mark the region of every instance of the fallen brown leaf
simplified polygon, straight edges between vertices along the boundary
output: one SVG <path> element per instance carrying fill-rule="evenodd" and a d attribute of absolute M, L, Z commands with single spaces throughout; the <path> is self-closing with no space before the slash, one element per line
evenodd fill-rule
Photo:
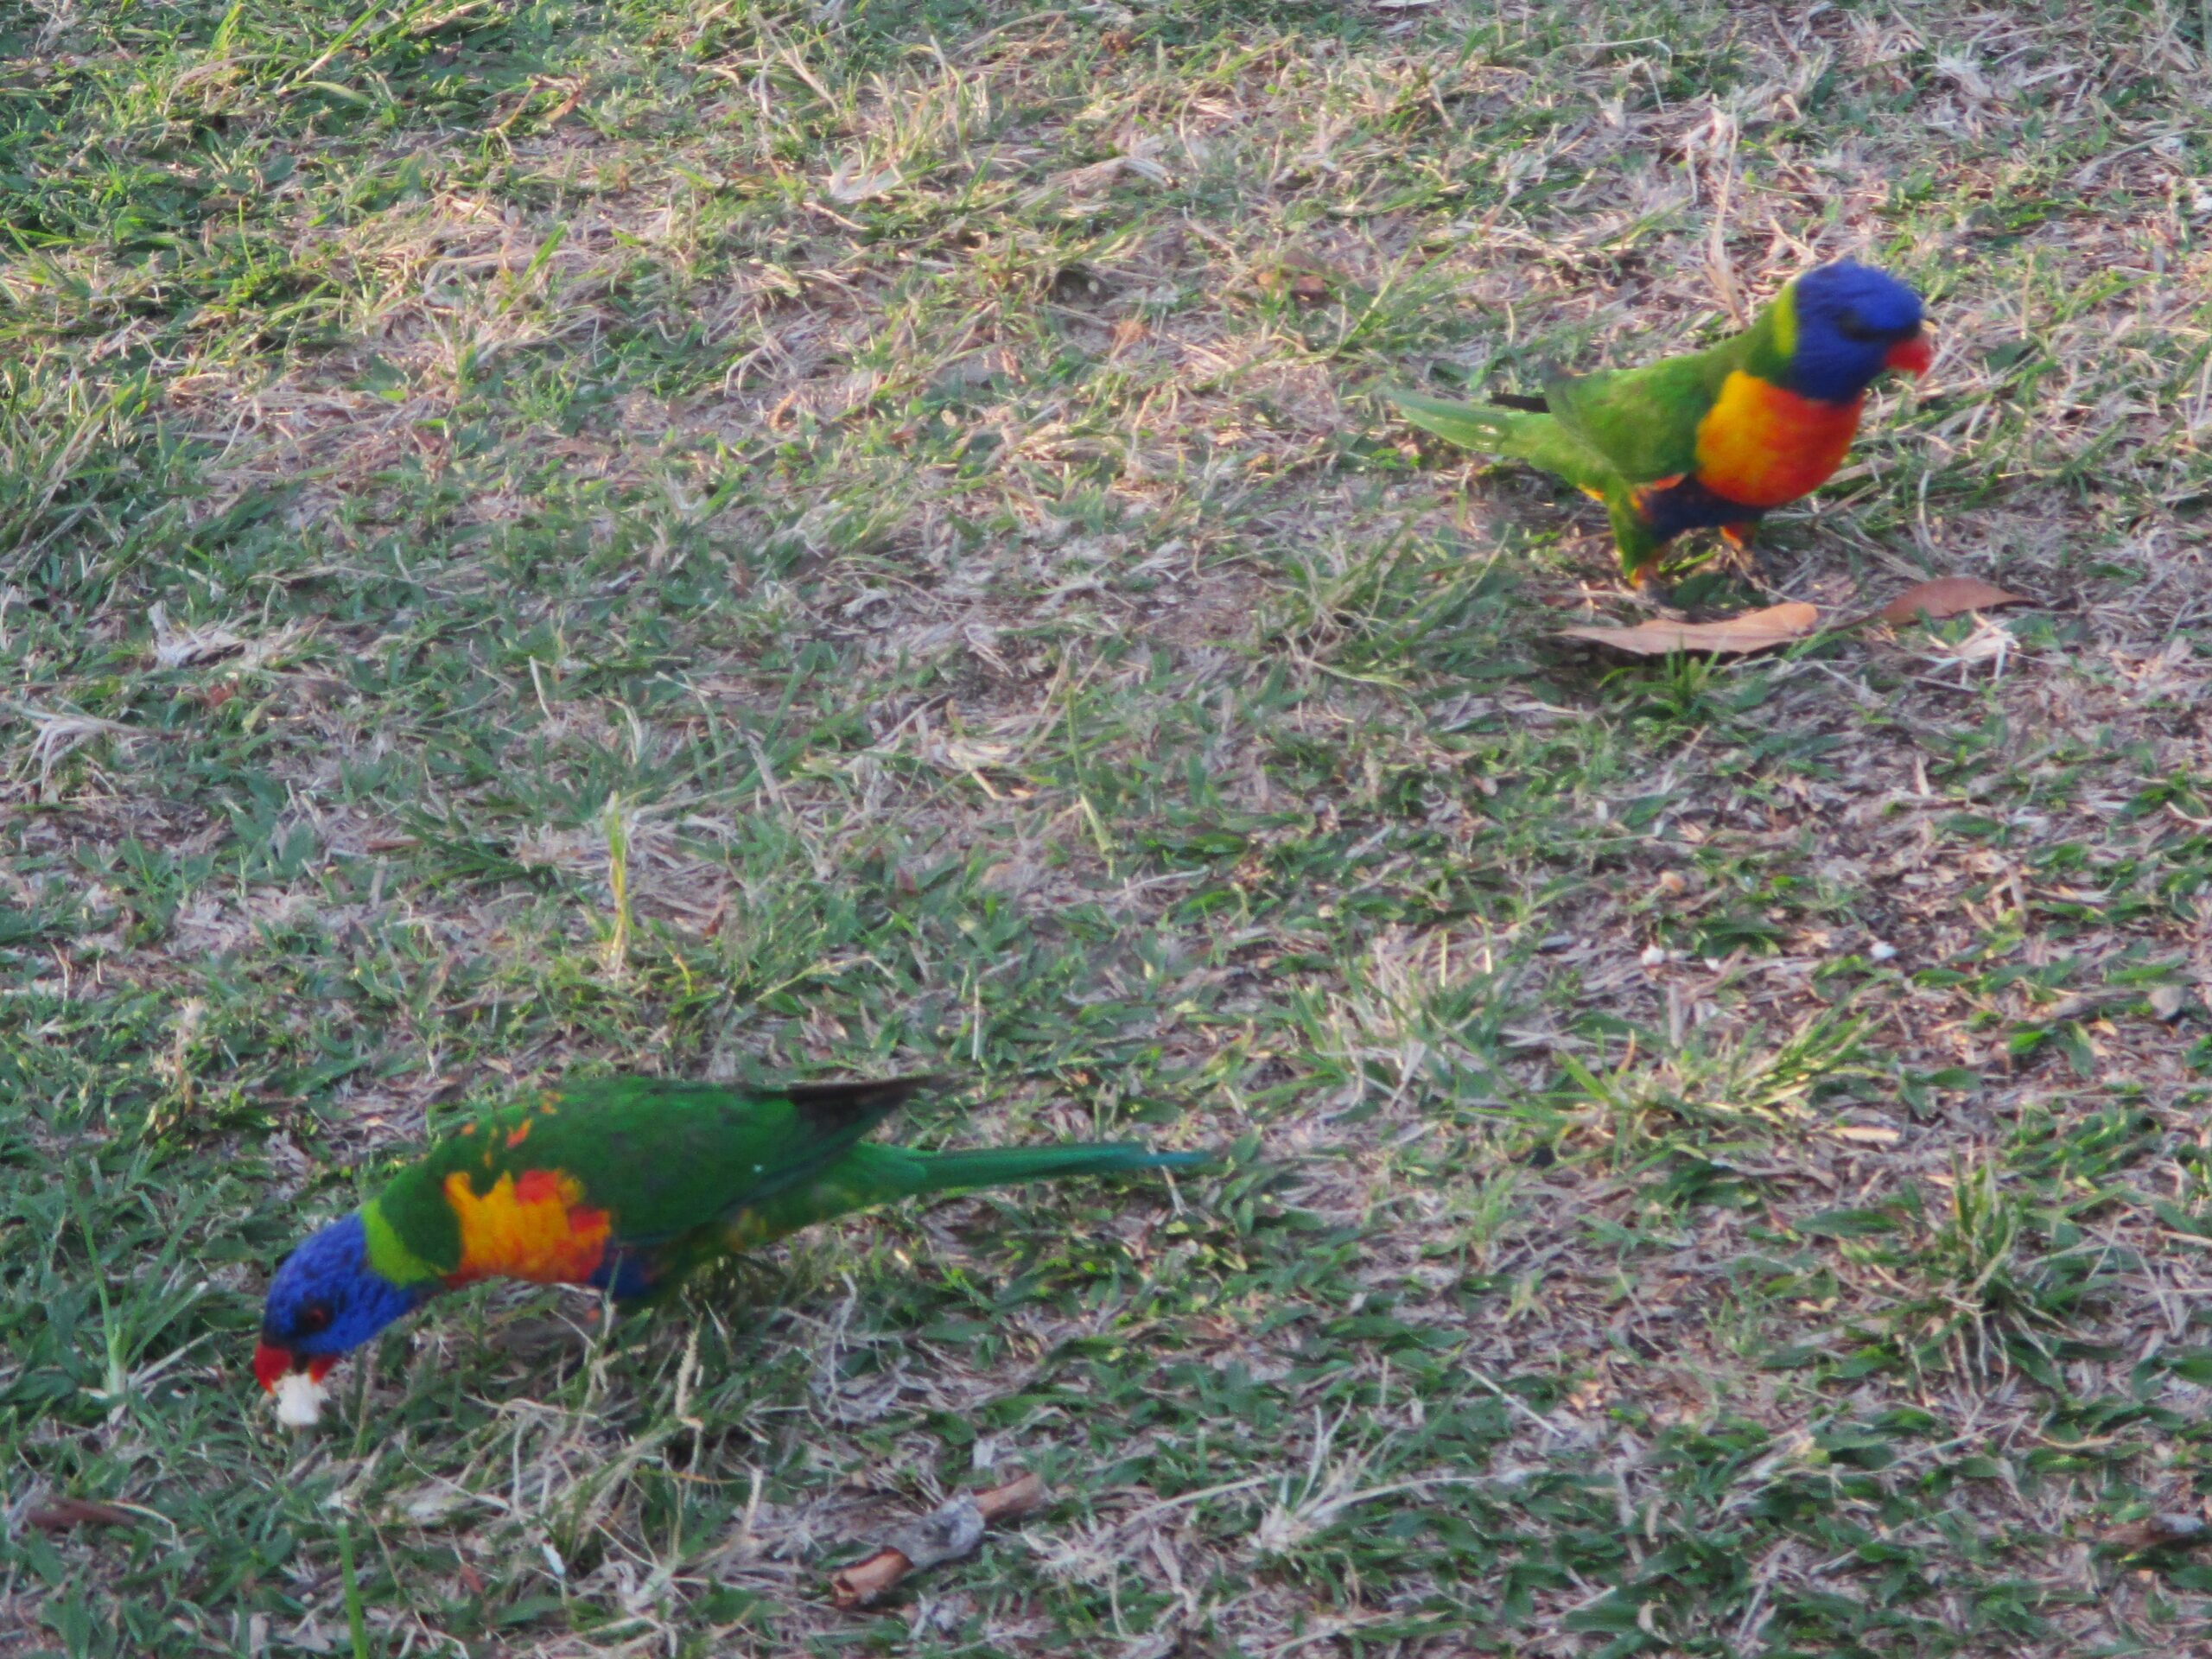
<path fill-rule="evenodd" d="M 1943 577 L 1915 584 L 1874 614 L 1876 619 L 1893 627 L 1906 626 L 1923 613 L 1934 621 L 1967 613 L 2031 602 L 2024 597 L 1971 577 Z"/>
<path fill-rule="evenodd" d="M 2156 1514 L 2129 1526 L 2115 1529 L 2105 1540 L 2108 1547 L 2133 1553 L 2196 1546 L 2212 1539 L 2212 1526 L 2198 1516 L 2183 1513 Z"/>
<path fill-rule="evenodd" d="M 909 1573 L 965 1556 L 977 1548 L 987 1524 L 1018 1518 L 1043 1506 L 1047 1494 L 1042 1480 L 1033 1473 L 1021 1472 L 1006 1484 L 981 1493 L 958 1495 L 917 1522 L 899 1529 L 886 1545 L 864 1560 L 832 1574 L 830 1586 L 834 1605 L 847 1610 L 869 1605 L 889 1593 Z"/>
<path fill-rule="evenodd" d="M 143 1517 L 130 1510 L 114 1504 L 72 1497 L 61 1497 L 30 1509 L 25 1517 L 29 1523 L 47 1532 L 62 1532 L 82 1527 L 133 1526 L 140 1523 Z"/>
<path fill-rule="evenodd" d="M 1285 295 L 1296 303 L 1308 307 L 1321 304 L 1331 296 L 1332 280 L 1327 273 L 1316 268 L 1284 265 L 1261 273 L 1259 285 L 1268 295 Z"/>
<path fill-rule="evenodd" d="M 1637 657 L 1653 658 L 1683 652 L 1734 657 L 1769 649 L 1809 637 L 1819 626 L 1820 613 L 1814 605 L 1792 601 L 1702 625 L 1652 619 L 1632 627 L 1580 627 L 1559 630 L 1559 637 L 1585 641 Z"/>

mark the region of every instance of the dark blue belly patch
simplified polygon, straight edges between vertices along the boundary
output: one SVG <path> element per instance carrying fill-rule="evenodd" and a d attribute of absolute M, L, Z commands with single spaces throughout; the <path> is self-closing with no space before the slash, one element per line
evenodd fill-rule
<path fill-rule="evenodd" d="M 652 1276 L 644 1255 L 618 1247 L 608 1249 L 588 1281 L 594 1287 L 611 1291 L 618 1300 L 630 1300 L 646 1295 L 652 1287 Z"/>
<path fill-rule="evenodd" d="M 1691 530 L 1757 523 L 1764 510 L 1748 506 L 1719 495 L 1690 475 L 1669 483 L 1648 486 L 1636 493 L 1633 499 L 1637 511 L 1656 537 L 1666 541 Z"/>

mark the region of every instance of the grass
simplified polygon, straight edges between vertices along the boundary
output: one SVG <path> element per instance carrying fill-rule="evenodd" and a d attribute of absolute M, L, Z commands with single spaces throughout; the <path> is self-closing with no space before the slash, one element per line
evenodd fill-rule
<path fill-rule="evenodd" d="M 10 1653 L 1456 1655 L 2175 1655 L 2212 1643 L 2212 1567 L 2125 1541 L 2212 1495 L 2204 931 L 2212 855 L 2203 741 L 2209 69 L 2198 9 L 2158 3 L 1728 5 L 757 3 L 0 3 L 0 650 L 8 747 L 0 864 L 0 1650 Z M 432 1132 L 548 1078 L 613 1070 L 762 1078 L 952 1067 L 972 1086 L 904 1126 L 932 1144 L 1131 1134 L 1227 1154 L 1213 1174 L 988 1196 L 859 1218 L 727 1273 L 665 1315 L 601 1332 L 557 1293 L 472 1293 L 361 1355 L 319 1437 L 279 1432 L 244 1364 L 269 1266 Z M 1547 645 L 1553 626 L 1618 603 L 1600 522 L 1534 478 L 1418 445 L 1371 397 L 1382 384 L 1524 384 L 1547 359 L 1631 360 L 1707 338 L 1808 259 L 1857 250 L 1927 295 L 1945 352 L 1922 391 L 1878 398 L 1849 473 L 1767 537 L 1780 591 L 1840 608 L 1925 575 L 1978 574 L 2037 598 L 1995 643 L 1969 618 L 1727 665 L 1610 667 Z M 892 1526 L 1016 1463 L 1045 1474 L 1054 1503 L 873 1615 L 832 1611 L 825 1578 Z M 32 1512 L 60 1497 L 124 1504 L 137 1524 L 44 1530 Z M 1748 603 L 1749 580 L 1723 573 L 1685 597 Z"/>

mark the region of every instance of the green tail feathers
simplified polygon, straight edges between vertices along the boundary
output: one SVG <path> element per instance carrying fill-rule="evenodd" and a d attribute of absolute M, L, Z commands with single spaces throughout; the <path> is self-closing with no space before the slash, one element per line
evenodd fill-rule
<path fill-rule="evenodd" d="M 1526 411 L 1491 404 L 1456 403 L 1393 389 L 1384 394 L 1413 423 L 1458 445 L 1480 452 L 1522 460 L 1561 478 L 1576 487 L 1603 498 L 1625 490 L 1615 469 L 1605 457 L 1582 442 L 1559 419 L 1548 412 Z"/>
<path fill-rule="evenodd" d="M 1390 390 L 1384 394 L 1411 423 L 1462 447 L 1502 455 L 1519 457 L 1527 455 L 1533 440 L 1532 429 L 1556 425 L 1548 414 L 1528 413 L 1497 405 L 1450 402 L 1406 391 Z"/>
<path fill-rule="evenodd" d="M 978 1150 L 907 1154 L 921 1166 L 919 1192 L 970 1188 L 1074 1176 L 1103 1174 L 1158 1168 L 1187 1168 L 1211 1161 L 1206 1154 L 1154 1151 L 1139 1145 L 1122 1143 Z"/>

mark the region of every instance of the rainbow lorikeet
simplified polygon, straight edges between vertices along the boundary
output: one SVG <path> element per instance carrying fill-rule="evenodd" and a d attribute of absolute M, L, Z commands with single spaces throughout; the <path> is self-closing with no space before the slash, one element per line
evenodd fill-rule
<path fill-rule="evenodd" d="M 1202 1163 L 1204 1154 L 1158 1152 L 1124 1143 L 927 1153 L 861 1141 L 880 1121 L 937 1078 L 909 1077 L 886 1081 L 811 1084 L 763 1091 L 632 1077 L 584 1083 L 498 1112 L 449 1135 L 356 1211 L 309 1236 L 280 1264 L 268 1292 L 254 1367 L 260 1383 L 289 1403 L 290 1382 L 317 1383 L 342 1354 L 443 1291 L 494 1276 L 610 1290 L 620 1305 L 646 1304 L 672 1291 L 694 1268 L 851 1211 L 932 1191 Z M 312 1387 L 308 1389 L 302 1421 L 314 1421 Z"/>
<path fill-rule="evenodd" d="M 1716 527 L 1739 546 L 1764 512 L 1819 487 L 1839 467 L 1855 433 L 1866 390 L 1887 369 L 1922 375 L 1934 358 L 1918 296 L 1900 281 L 1847 260 L 1822 266 L 1791 280 L 1744 332 L 1712 347 L 1636 369 L 1548 378 L 1541 400 L 1505 397 L 1491 404 L 1455 404 L 1402 391 L 1387 394 L 1413 423 L 1465 447 L 1521 459 L 1556 474 L 1606 505 L 1623 570 L 1638 586 L 1650 575 L 1667 542 L 1689 530 Z"/>

